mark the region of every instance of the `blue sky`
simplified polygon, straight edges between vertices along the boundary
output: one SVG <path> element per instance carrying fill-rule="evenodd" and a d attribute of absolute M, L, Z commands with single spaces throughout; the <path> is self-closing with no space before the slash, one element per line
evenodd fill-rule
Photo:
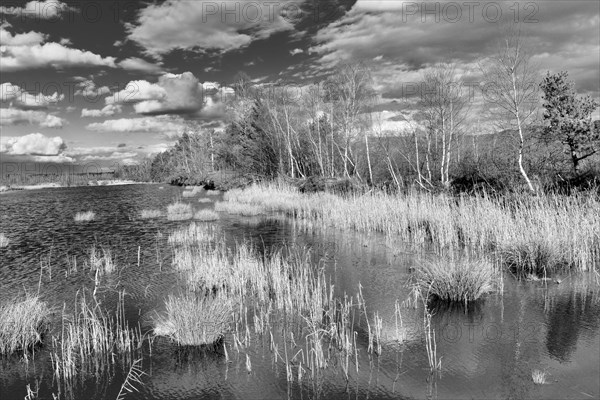
<path fill-rule="evenodd" d="M 340 62 L 363 61 L 370 66 L 379 98 L 378 108 L 385 125 L 391 129 L 409 117 L 412 103 L 403 98 L 405 90 L 437 62 L 455 62 L 460 73 L 476 82 L 479 63 L 493 53 L 507 19 L 522 22 L 533 60 L 542 72 L 568 70 L 580 93 L 600 96 L 600 1 L 530 1 L 416 2 L 387 0 L 317 1 L 202 1 L 198 0 L 136 1 L 7 1 L 0 6 L 1 142 L 0 153 L 4 161 L 13 159 L 73 163 L 130 163 L 167 148 L 182 131 L 193 125 L 205 129 L 223 127 L 228 117 L 223 101 L 232 93 L 231 84 L 238 71 L 246 72 L 257 85 L 286 84 L 299 87 L 322 79 Z"/>

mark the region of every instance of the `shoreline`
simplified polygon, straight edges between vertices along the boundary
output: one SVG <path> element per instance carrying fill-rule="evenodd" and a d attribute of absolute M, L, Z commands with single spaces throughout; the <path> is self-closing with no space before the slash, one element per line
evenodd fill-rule
<path fill-rule="evenodd" d="M 11 192 L 15 191 L 60 188 L 82 187 L 105 186 L 116 186 L 138 184 L 152 184 L 155 182 L 141 182 L 130 180 L 99 180 L 92 183 L 85 184 L 65 185 L 55 182 L 44 183 L 32 185 L 26 185 L 8 186 L 4 185 L 0 186 L 0 193 Z"/>

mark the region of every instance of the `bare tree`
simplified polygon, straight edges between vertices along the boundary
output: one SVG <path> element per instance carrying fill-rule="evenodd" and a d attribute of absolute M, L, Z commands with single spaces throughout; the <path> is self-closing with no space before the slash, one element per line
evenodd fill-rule
<path fill-rule="evenodd" d="M 346 64 L 339 68 L 326 84 L 326 101 L 331 102 L 333 111 L 332 120 L 336 122 L 342 132 L 344 141 L 342 150 L 343 154 L 344 176 L 349 176 L 348 163 L 352 164 L 350 157 L 352 140 L 362 132 L 365 136 L 366 147 L 368 150 L 368 139 L 366 135 L 367 115 L 368 107 L 375 94 L 372 87 L 372 80 L 370 72 L 363 63 Z M 366 157 L 369 163 L 369 169 L 371 172 L 370 157 Z"/>
<path fill-rule="evenodd" d="M 455 64 L 440 63 L 424 73 L 421 88 L 421 99 L 420 103 L 423 108 L 428 134 L 428 150 L 426 156 L 428 169 L 431 156 L 431 139 L 435 141 L 435 149 L 438 150 L 435 159 L 439 160 L 440 182 L 446 186 L 450 183 L 449 174 L 451 154 L 457 143 L 458 136 L 462 134 L 462 126 L 468 111 L 468 100 L 464 86 L 456 71 Z"/>
<path fill-rule="evenodd" d="M 523 165 L 524 132 L 535 116 L 539 101 L 537 97 L 537 74 L 530 62 L 530 56 L 527 51 L 519 25 L 511 25 L 507 30 L 503 42 L 496 55 L 492 57 L 489 64 L 481 67 L 486 81 L 484 97 L 489 106 L 492 114 L 498 123 L 506 129 L 516 130 L 517 152 L 517 158 L 519 170 L 531 192 L 535 191 L 531 181 Z"/>

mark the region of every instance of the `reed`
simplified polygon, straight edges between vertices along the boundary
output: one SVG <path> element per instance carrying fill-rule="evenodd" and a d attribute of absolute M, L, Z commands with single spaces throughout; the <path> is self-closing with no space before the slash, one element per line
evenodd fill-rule
<path fill-rule="evenodd" d="M 221 195 L 222 192 L 218 190 L 207 190 L 206 193 L 207 196 L 217 196 Z"/>
<path fill-rule="evenodd" d="M 2 232 L 0 232 L 0 248 L 4 248 L 8 246 L 10 242 L 9 238 Z"/>
<path fill-rule="evenodd" d="M 202 221 L 206 222 L 218 220 L 219 219 L 219 215 L 215 211 L 207 209 L 203 209 L 201 210 L 200 210 L 194 214 L 194 220 Z"/>
<path fill-rule="evenodd" d="M 215 229 L 211 225 L 203 224 L 198 224 L 193 222 L 186 226 L 175 230 L 169 234 L 168 242 L 173 245 L 185 245 L 189 248 L 190 246 L 211 243 L 215 238 Z"/>
<path fill-rule="evenodd" d="M 245 203 L 241 203 L 229 201 L 225 201 L 221 202 L 217 202 L 215 205 L 215 211 L 221 212 L 225 212 L 231 214 L 235 214 L 245 216 L 255 216 L 265 214 L 265 210 L 261 206 Z"/>
<path fill-rule="evenodd" d="M 101 252 L 96 249 L 96 246 L 92 246 L 90 253 L 89 264 L 89 268 L 96 271 L 100 274 L 110 274 L 116 270 L 116 265 L 110 250 L 102 246 Z"/>
<path fill-rule="evenodd" d="M 44 336 L 49 328 L 52 312 L 46 303 L 40 300 L 38 296 L 28 296 L 24 300 L 20 301 L 7 303 L 0 306 L 0 354 L 6 355 L 10 355 L 16 352 L 22 352 L 25 359 L 28 359 L 28 352 L 34 351 L 37 346 L 43 343 Z"/>
<path fill-rule="evenodd" d="M 198 202 L 201 203 L 212 203 L 213 201 L 212 199 L 204 197 L 202 197 L 198 199 Z"/>
<path fill-rule="evenodd" d="M 87 211 L 85 212 L 79 212 L 75 214 L 74 220 L 77 222 L 87 222 L 92 221 L 94 220 L 96 215 L 95 212 L 91 211 Z"/>
<path fill-rule="evenodd" d="M 161 210 L 145 209 L 140 211 L 140 218 L 143 219 L 151 219 L 158 218 L 162 217 L 163 213 Z"/>
<path fill-rule="evenodd" d="M 494 284 L 496 273 L 494 266 L 490 261 L 484 258 L 477 258 L 473 259 L 467 256 L 449 255 L 425 261 L 416 268 L 416 283 L 426 297 L 431 296 L 443 301 L 467 303 L 478 299 L 485 294 L 494 290 Z"/>
<path fill-rule="evenodd" d="M 157 317 L 154 322 L 154 336 L 168 336 L 179 345 L 186 346 L 197 346 L 214 344 L 221 339 L 228 329 L 232 308 L 231 302 L 226 297 L 197 295 L 193 293 L 186 293 L 180 296 L 170 295 L 167 300 L 165 313 Z"/>
<path fill-rule="evenodd" d="M 120 292 L 116 311 L 113 315 L 102 310 L 99 303 L 88 301 L 85 296 L 77 296 L 75 302 L 76 307 L 72 315 L 63 313 L 61 335 L 54 338 L 54 350 L 51 356 L 55 375 L 58 380 L 64 382 L 72 382 L 77 376 L 91 374 L 98 375 L 112 371 L 116 362 L 120 360 L 125 365 L 133 363 L 133 354 L 139 351 L 143 338 L 140 328 L 130 329 L 125 319 L 124 302 L 124 293 Z"/>
<path fill-rule="evenodd" d="M 532 379 L 535 385 L 543 385 L 547 383 L 546 376 L 546 372 L 544 371 L 539 370 L 535 369 L 537 370 L 532 371 Z"/>
<path fill-rule="evenodd" d="M 187 220 L 193 218 L 193 210 L 191 205 L 186 203 L 177 202 L 172 204 L 168 205 L 167 210 L 167 219 L 173 221 Z"/>

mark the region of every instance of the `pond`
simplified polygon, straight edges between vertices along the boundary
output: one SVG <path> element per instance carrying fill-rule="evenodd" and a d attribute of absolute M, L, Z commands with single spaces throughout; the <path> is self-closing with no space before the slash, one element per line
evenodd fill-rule
<path fill-rule="evenodd" d="M 226 334 L 220 349 L 183 350 L 167 339 L 156 339 L 144 346 L 141 367 L 145 374 L 128 399 L 270 398 L 430 398 L 451 399 L 494 398 L 575 399 L 600 397 L 600 289 L 595 274 L 572 274 L 559 283 L 523 281 L 505 273 L 502 290 L 466 307 L 435 306 L 431 322 L 442 370 L 431 372 L 428 364 L 422 303 L 412 302 L 410 285 L 413 268 L 427 254 L 427 250 L 377 235 L 367 235 L 316 227 L 279 215 L 247 217 L 220 213 L 218 221 L 208 222 L 221 232 L 227 248 L 247 241 L 263 254 L 300 249 L 308 253 L 312 263 L 321 267 L 340 299 L 361 292 L 369 319 L 375 315 L 381 318 L 381 352 L 371 353 L 365 320 L 356 324 L 356 347 L 347 376 L 338 365 L 330 365 L 317 381 L 288 376 L 285 363 L 275 357 L 265 335 L 253 334 L 242 349 L 230 334 Z M 63 188 L 9 192 L 0 195 L 0 230 L 10 242 L 0 250 L 0 305 L 36 292 L 52 307 L 57 318 L 51 329 L 60 331 L 60 314 L 73 308 L 76 297 L 97 289 L 103 305 L 110 309 L 123 292 L 125 315 L 131 326 L 139 326 L 143 333 L 150 332 L 152 315 L 163 310 L 166 297 L 181 290 L 181 282 L 172 265 L 174 250 L 167 237 L 177 228 L 189 225 L 191 221 L 170 221 L 164 216 L 148 219 L 139 218 L 142 210 L 163 210 L 177 200 L 192 205 L 194 210 L 211 209 L 223 196 L 202 191 L 190 197 L 179 186 L 145 185 Z M 62 390 L 53 373 L 52 344 L 42 347 L 28 363 L 15 356 L 0 359 L 0 399 L 25 398 L 28 384 L 40 399 L 64 398 L 89 399 L 116 398 L 126 375 L 118 368 L 108 376 L 85 376 L 69 391 Z M 89 265 L 91 249 L 110 252 L 118 272 L 103 278 L 100 287 Z M 92 210 L 95 214 L 93 221 L 75 222 L 75 214 Z M 546 384 L 534 384 L 532 374 L 535 370 L 546 372 Z"/>

